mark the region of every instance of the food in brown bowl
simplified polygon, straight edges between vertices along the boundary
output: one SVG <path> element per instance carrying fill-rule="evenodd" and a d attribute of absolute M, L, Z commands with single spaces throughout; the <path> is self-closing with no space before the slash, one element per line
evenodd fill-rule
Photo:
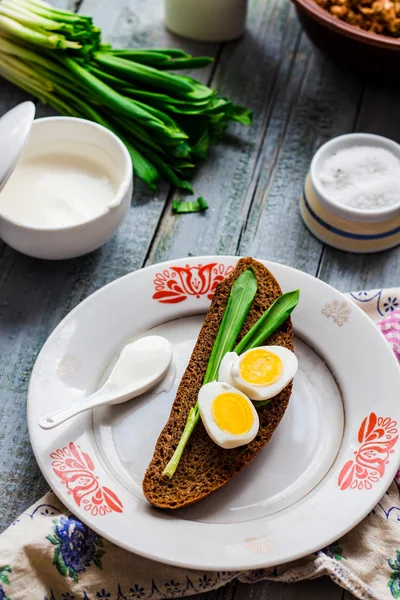
<path fill-rule="evenodd" d="M 400 33 L 400 2 L 396 0 L 315 0 L 316 3 L 335 17 L 354 26 L 371 32 L 394 37 L 399 37 Z"/>
<path fill-rule="evenodd" d="M 366 0 L 362 5 L 360 1 L 343 0 L 293 0 L 301 23 L 309 38 L 322 50 L 352 67 L 379 72 L 398 72 L 400 64 L 400 37 L 394 37 L 400 34 L 400 3 L 387 0 Z M 365 12 L 365 8 L 370 8 L 372 12 Z M 363 8 L 364 13 L 359 9 Z M 377 4 L 382 1 L 382 5 Z"/>

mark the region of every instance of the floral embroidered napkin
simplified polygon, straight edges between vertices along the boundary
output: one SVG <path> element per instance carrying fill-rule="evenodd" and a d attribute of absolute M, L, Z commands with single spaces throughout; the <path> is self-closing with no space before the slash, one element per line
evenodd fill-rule
<path fill-rule="evenodd" d="M 372 512 L 354 529 L 336 543 L 298 561 L 271 569 L 243 572 L 203 572 L 162 565 L 127 552 L 102 539 L 69 513 L 51 491 L 17 519 L 0 537 L 0 600 L 140 600 L 182 597 L 218 588 L 235 578 L 249 584 L 266 578 L 276 581 L 294 582 L 326 575 L 361 599 L 374 600 L 400 599 L 400 471 L 388 491 Z M 400 289 L 394 289 L 352 293 L 347 296 L 362 308 L 375 321 L 400 361 Z M 326 315 L 342 327 L 351 311 L 346 303 L 326 306 Z"/>

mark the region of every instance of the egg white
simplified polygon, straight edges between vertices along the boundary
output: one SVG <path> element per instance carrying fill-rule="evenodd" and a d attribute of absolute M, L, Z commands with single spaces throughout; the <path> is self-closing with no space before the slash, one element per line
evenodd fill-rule
<path fill-rule="evenodd" d="M 282 374 L 277 381 L 269 385 L 252 384 L 244 380 L 240 373 L 240 364 L 242 359 L 255 348 L 248 351 L 239 356 L 234 352 L 226 354 L 221 362 L 218 376 L 218 380 L 226 382 L 242 391 L 250 400 L 259 401 L 270 399 L 278 394 L 293 380 L 298 368 L 298 363 L 297 358 L 294 353 L 285 347 L 277 346 L 260 346 L 259 349 L 263 349 L 276 355 L 281 359 L 283 366 L 283 370 Z"/>
<path fill-rule="evenodd" d="M 226 383 L 214 381 L 206 384 L 201 388 L 198 397 L 198 405 L 201 419 L 208 434 L 215 443 L 222 448 L 227 449 L 235 448 L 249 443 L 256 437 L 259 427 L 259 418 L 254 406 L 247 396 L 239 390 Z M 245 399 L 251 409 L 253 417 L 253 423 L 249 431 L 243 434 L 237 435 L 225 431 L 220 428 L 214 418 L 212 407 L 215 399 L 218 395 L 230 392 L 237 393 Z"/>
<path fill-rule="evenodd" d="M 227 383 L 232 386 L 235 386 L 234 382 L 231 376 L 231 368 L 234 363 L 239 357 L 236 352 L 227 352 L 223 357 L 220 364 L 218 375 L 218 381 Z"/>

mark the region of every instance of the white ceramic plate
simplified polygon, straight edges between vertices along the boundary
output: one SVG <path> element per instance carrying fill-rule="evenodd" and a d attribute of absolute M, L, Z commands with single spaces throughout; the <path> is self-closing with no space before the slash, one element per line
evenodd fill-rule
<path fill-rule="evenodd" d="M 400 457 L 398 438 L 400 370 L 386 341 L 367 316 L 332 287 L 306 274 L 279 264 L 265 262 L 285 291 L 301 288 L 300 302 L 293 315 L 296 338 L 295 344 L 300 366 L 289 407 L 271 441 L 249 467 L 205 501 L 178 512 L 161 512 L 147 505 L 141 490 L 141 482 L 158 436 L 167 419 L 174 396 L 217 282 L 234 267 L 238 258 L 216 256 L 175 260 L 134 272 L 104 287 L 75 308 L 49 337 L 38 358 L 32 374 L 28 399 L 28 421 L 32 446 L 44 476 L 65 505 L 95 531 L 120 546 L 154 560 L 192 568 L 233 571 L 271 566 L 293 560 L 328 545 L 357 524 L 377 503 L 393 479 Z M 175 368 L 157 390 L 127 404 L 87 412 L 53 430 L 42 431 L 37 423 L 40 416 L 65 406 L 97 389 L 124 344 L 150 331 L 165 335 L 173 345 Z"/>

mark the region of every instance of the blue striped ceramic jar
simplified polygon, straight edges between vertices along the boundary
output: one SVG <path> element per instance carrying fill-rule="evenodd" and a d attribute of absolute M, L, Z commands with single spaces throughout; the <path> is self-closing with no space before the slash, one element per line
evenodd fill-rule
<path fill-rule="evenodd" d="M 314 156 L 309 172 L 306 178 L 300 201 L 300 209 L 302 217 L 306 225 L 315 236 L 326 244 L 345 251 L 360 253 L 370 253 L 385 250 L 393 247 L 400 243 L 400 206 L 394 206 L 374 211 L 364 211 L 339 204 L 327 196 L 320 183 L 318 177 L 319 167 L 327 157 L 342 149 L 361 145 L 382 147 L 390 151 L 400 158 L 400 146 L 393 141 L 383 137 L 370 134 L 348 134 L 332 139 L 321 147 Z"/>

